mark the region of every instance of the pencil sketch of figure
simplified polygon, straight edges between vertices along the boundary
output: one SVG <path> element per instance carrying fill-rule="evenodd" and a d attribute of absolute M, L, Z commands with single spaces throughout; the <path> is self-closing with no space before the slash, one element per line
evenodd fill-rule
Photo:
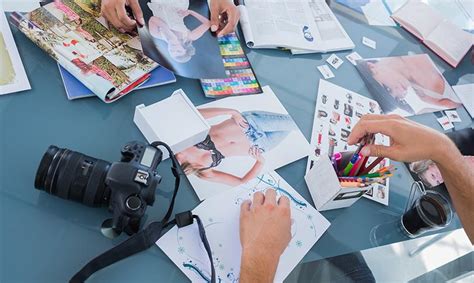
<path fill-rule="evenodd" d="M 247 182 L 259 175 L 265 163 L 265 159 L 262 154 L 270 151 L 280 144 L 288 135 L 291 132 L 297 130 L 297 126 L 289 115 L 264 111 L 250 111 L 240 112 L 236 110 L 227 108 L 206 108 L 198 110 L 205 119 L 210 119 L 220 116 L 228 116 L 229 118 L 217 124 L 212 125 L 208 135 L 205 140 L 175 155 L 187 175 L 196 175 L 198 178 L 213 182 L 236 186 Z M 224 158 L 230 158 L 238 156 L 248 156 L 255 159 L 255 163 L 247 172 L 244 176 L 239 177 L 216 169 Z"/>
<path fill-rule="evenodd" d="M 149 30 L 154 39 L 166 42 L 170 56 L 176 61 L 180 63 L 186 63 L 195 55 L 196 50 L 192 43 L 200 38 L 201 38 L 210 27 L 211 23 L 207 18 L 196 12 L 189 9 L 189 0 L 179 0 L 173 1 L 173 5 L 169 5 L 168 0 L 166 5 L 161 5 L 160 1 L 153 1 L 147 5 L 153 13 L 153 15 L 149 20 Z M 193 30 L 188 29 L 184 22 L 184 18 L 189 16 L 194 17 L 201 24 Z"/>

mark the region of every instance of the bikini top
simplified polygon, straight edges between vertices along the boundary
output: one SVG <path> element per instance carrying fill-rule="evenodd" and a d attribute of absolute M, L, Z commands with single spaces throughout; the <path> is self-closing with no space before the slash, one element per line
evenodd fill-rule
<path fill-rule="evenodd" d="M 207 135 L 205 139 L 201 142 L 195 145 L 197 148 L 205 150 L 212 152 L 211 153 L 212 162 L 210 166 L 206 168 L 202 168 L 201 171 L 216 167 L 218 166 L 225 157 L 219 150 L 217 150 L 214 143 L 209 135 Z"/>

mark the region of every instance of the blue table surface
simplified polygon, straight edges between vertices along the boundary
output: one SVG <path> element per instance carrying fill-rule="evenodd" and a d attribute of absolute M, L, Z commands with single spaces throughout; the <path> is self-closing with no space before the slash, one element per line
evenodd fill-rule
<path fill-rule="evenodd" d="M 106 238 L 98 231 L 102 221 L 110 216 L 105 209 L 93 209 L 40 192 L 33 187 L 35 173 L 43 153 L 50 144 L 73 149 L 104 160 L 115 161 L 119 159 L 122 145 L 131 140 L 145 140 L 133 122 L 135 106 L 141 104 L 149 105 L 166 97 L 181 87 L 196 106 L 213 100 L 204 97 L 198 80 L 178 78 L 176 84 L 136 91 L 115 103 L 108 105 L 95 98 L 72 101 L 67 100 L 56 63 L 45 53 L 14 28 L 14 36 L 33 90 L 0 97 L 0 282 L 65 282 L 90 259 L 124 240 L 125 236 L 112 240 Z M 381 243 L 386 244 L 407 240 L 396 228 L 396 223 L 404 209 L 412 180 L 403 164 L 395 163 L 398 170 L 391 182 L 389 207 L 362 198 L 350 208 L 322 212 L 332 224 L 302 261 L 306 262 L 374 247 L 370 239 L 371 230 L 380 226 L 386 237 Z M 276 50 L 251 50 L 245 49 L 262 85 L 270 85 L 278 97 L 299 126 L 306 138 L 310 140 L 318 83 L 321 76 L 315 67 L 324 64 L 329 54 L 316 54 L 293 56 L 287 52 Z M 376 27 L 366 25 L 363 15 L 333 3 L 334 11 L 356 45 L 355 51 L 365 58 L 427 53 L 452 85 L 474 82 L 473 66 L 468 55 L 455 70 L 450 67 L 407 32 L 399 27 Z M 159 248 L 155 247 L 118 263 L 96 274 L 91 282 L 109 281 L 114 282 L 180 282 L 188 280 Z M 156 204 L 148 209 L 147 223 L 162 218 L 169 202 L 169 195 L 174 180 L 168 168 L 170 164 L 169 159 L 159 167 L 164 182 L 158 187 Z M 329 81 L 366 96 L 371 97 L 354 67 L 343 57 L 353 51 L 336 52 L 345 62 L 335 73 L 336 77 Z M 303 178 L 306 163 L 305 159 L 276 170 L 311 203 L 311 198 Z M 200 202 L 188 182 L 184 181 L 178 194 L 175 212 L 192 209 Z M 434 114 L 425 114 L 409 118 L 442 131 Z M 454 131 L 473 126 L 473 121 L 464 108 L 458 108 L 463 123 L 456 123 Z M 361 44 L 362 35 L 377 41 L 377 50 L 371 49 Z M 460 228 L 460 221 L 455 217 L 451 224 L 442 231 Z"/>

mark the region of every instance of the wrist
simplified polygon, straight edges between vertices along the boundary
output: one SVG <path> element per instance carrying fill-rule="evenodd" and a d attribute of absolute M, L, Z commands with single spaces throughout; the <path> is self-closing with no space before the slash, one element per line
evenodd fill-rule
<path fill-rule="evenodd" d="M 279 260 L 279 256 L 274 255 L 270 252 L 259 249 L 247 248 L 242 249 L 241 270 L 241 276 L 243 274 L 247 275 L 243 278 L 252 278 L 251 282 L 273 282 L 274 276 L 275 275 Z"/>
<path fill-rule="evenodd" d="M 460 154 L 458 149 L 454 143 L 445 135 L 440 135 L 440 136 L 439 140 L 435 143 L 434 151 L 432 154 L 432 158 L 431 158 L 435 163 L 439 164 L 444 163 L 449 163 L 451 159 L 452 160 L 457 158 L 459 154 Z"/>

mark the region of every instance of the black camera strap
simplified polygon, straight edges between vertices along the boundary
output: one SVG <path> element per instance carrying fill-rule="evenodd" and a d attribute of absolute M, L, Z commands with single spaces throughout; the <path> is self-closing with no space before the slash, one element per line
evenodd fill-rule
<path fill-rule="evenodd" d="M 172 161 L 172 171 L 175 178 L 175 185 L 173 194 L 170 205 L 166 214 L 161 221 L 152 222 L 148 226 L 129 238 L 123 242 L 93 259 L 89 262 L 78 272 L 71 278 L 70 283 L 76 283 L 83 282 L 96 272 L 121 260 L 145 250 L 155 245 L 156 241 L 161 237 L 164 230 L 176 224 L 180 228 L 193 224 L 195 218 L 198 226 L 200 238 L 203 243 L 209 258 L 211 266 L 211 282 L 215 283 L 215 271 L 210 246 L 206 236 L 204 227 L 200 218 L 189 211 L 177 214 L 174 220 L 168 221 L 173 211 L 175 200 L 180 183 L 180 167 L 170 147 L 164 143 L 160 142 L 155 142 L 150 145 L 155 147 L 162 146 L 166 148 Z"/>

